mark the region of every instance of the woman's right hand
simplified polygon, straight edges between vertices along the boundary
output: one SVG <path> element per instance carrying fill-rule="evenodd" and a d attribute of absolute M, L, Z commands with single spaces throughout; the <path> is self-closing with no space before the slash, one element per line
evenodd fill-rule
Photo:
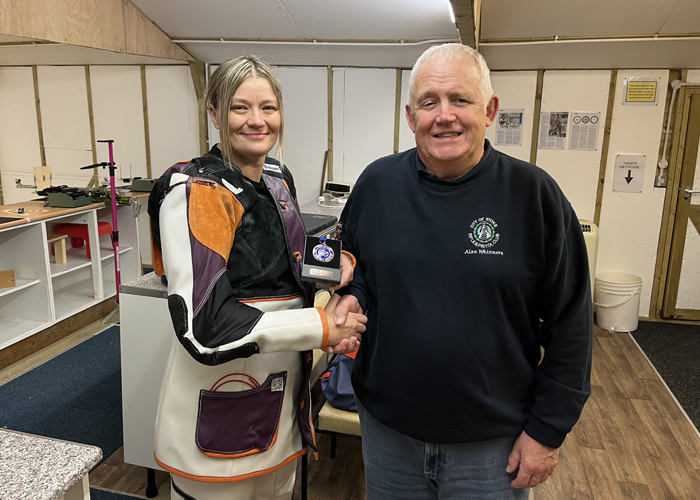
<path fill-rule="evenodd" d="M 332 353 L 347 352 L 355 351 L 359 346 L 361 335 L 366 329 L 367 317 L 362 314 L 349 312 L 346 317 L 343 325 L 336 325 L 335 320 L 335 309 L 341 297 L 337 294 L 334 294 L 324 309 L 329 329 L 328 345 L 325 350 Z"/>

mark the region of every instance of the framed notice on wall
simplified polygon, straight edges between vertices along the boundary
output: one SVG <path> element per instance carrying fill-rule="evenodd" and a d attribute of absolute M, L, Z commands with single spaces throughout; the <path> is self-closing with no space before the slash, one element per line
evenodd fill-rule
<path fill-rule="evenodd" d="M 661 77 L 654 78 L 650 77 L 629 77 L 624 80 L 624 86 L 623 105 L 640 105 L 645 106 L 654 105 L 658 105 L 659 85 Z"/>

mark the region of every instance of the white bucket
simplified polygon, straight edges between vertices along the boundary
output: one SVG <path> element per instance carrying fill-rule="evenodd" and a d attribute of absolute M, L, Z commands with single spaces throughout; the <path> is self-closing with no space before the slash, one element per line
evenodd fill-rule
<path fill-rule="evenodd" d="M 630 332 L 636 330 L 638 326 L 639 309 L 642 284 L 642 279 L 634 274 L 616 273 L 604 273 L 596 276 L 595 283 L 595 299 L 596 323 L 605 330 Z"/>

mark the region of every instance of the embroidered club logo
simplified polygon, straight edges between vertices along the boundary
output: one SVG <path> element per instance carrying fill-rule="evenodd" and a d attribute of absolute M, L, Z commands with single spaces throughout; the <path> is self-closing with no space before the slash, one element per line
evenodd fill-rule
<path fill-rule="evenodd" d="M 492 219 L 488 217 L 481 217 L 471 223 L 469 237 L 470 242 L 478 248 L 485 249 L 493 247 L 500 240 L 500 233 L 497 232 L 498 224 Z"/>
<path fill-rule="evenodd" d="M 333 259 L 334 255 L 334 251 L 328 246 L 324 244 L 320 244 L 315 246 L 312 251 L 313 257 L 317 260 L 325 263 L 329 262 Z"/>

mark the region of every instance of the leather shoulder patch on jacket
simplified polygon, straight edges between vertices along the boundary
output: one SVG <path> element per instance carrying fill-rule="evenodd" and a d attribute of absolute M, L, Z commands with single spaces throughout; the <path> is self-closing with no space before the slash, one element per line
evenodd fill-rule
<path fill-rule="evenodd" d="M 240 226 L 244 209 L 232 192 L 219 185 L 215 186 L 210 183 L 202 183 L 192 182 L 190 186 L 189 205 L 189 226 L 194 237 L 205 246 L 218 254 L 227 262 L 232 247 L 236 229 Z"/>

